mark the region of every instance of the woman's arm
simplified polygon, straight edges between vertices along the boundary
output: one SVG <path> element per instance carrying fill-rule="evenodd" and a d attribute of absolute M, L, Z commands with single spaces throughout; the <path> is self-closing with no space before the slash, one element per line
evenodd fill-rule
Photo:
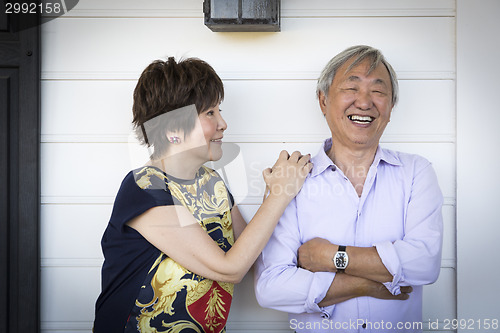
<path fill-rule="evenodd" d="M 302 156 L 296 151 L 290 157 L 287 152 L 283 151 L 273 168 L 264 170 L 263 174 L 265 182 L 270 189 L 270 193 L 257 212 L 228 252 L 224 252 L 201 227 L 185 207 L 173 206 L 161 206 L 150 209 L 127 224 L 136 230 L 152 244 L 187 269 L 197 274 L 213 280 L 236 283 L 243 278 L 266 244 L 284 210 L 293 197 L 297 194 L 312 166 L 309 162 L 309 156 Z"/>
<path fill-rule="evenodd" d="M 237 205 L 235 205 L 231 210 L 231 217 L 233 229 L 234 237 L 235 240 L 237 240 L 247 225 L 246 221 L 245 220 L 241 214 Z"/>

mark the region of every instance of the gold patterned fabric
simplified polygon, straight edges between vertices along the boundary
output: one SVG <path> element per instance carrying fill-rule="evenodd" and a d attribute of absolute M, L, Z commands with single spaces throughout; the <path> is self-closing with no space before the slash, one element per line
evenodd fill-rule
<path fill-rule="evenodd" d="M 228 316 L 233 294 L 233 284 L 214 281 L 205 278 L 187 270 L 165 254 L 161 252 L 150 269 L 140 289 L 126 326 L 125 332 L 132 332 L 153 333 L 166 332 L 170 333 L 207 332 L 214 333 L 225 332 L 225 326 Z M 199 224 L 224 251 L 228 251 L 234 243 L 234 238 L 230 212 L 231 204 L 230 195 L 223 181 L 218 174 L 209 168 L 203 167 L 199 170 L 195 179 L 191 181 L 180 180 L 166 175 L 158 169 L 151 167 L 147 167 L 135 171 L 134 177 L 138 186 L 144 190 L 152 189 L 157 190 L 162 188 L 171 193 L 174 203 L 186 207 L 193 215 Z"/>

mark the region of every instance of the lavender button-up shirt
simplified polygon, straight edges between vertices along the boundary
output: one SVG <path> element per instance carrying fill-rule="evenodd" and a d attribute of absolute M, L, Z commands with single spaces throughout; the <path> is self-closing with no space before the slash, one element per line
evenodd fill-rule
<path fill-rule="evenodd" d="M 257 299 L 261 305 L 289 313 L 290 328 L 298 332 L 422 332 L 422 285 L 433 283 L 439 275 L 441 260 L 442 238 L 442 217 L 441 210 L 443 199 L 435 173 L 429 161 L 419 156 L 378 148 L 366 179 L 361 198 L 341 170 L 336 167 L 326 153 L 333 143 L 328 139 L 318 154 L 312 160 L 315 166 L 298 195 L 287 207 L 266 247 L 257 262 L 255 289 Z M 375 246 L 384 265 L 393 276 L 393 280 L 385 285 L 392 294 L 400 294 L 400 286 L 414 286 L 409 300 L 383 300 L 370 297 L 357 297 L 329 307 L 321 307 L 317 305 L 325 296 L 335 276 L 335 272 L 311 272 L 297 267 L 297 251 L 302 244 L 316 237 L 324 238 L 333 243 L 347 246 L 368 247 Z"/>

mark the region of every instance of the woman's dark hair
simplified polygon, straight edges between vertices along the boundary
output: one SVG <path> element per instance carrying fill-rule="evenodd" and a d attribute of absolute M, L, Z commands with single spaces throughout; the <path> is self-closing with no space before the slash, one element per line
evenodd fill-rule
<path fill-rule="evenodd" d="M 134 90 L 133 115 L 133 124 L 135 132 L 140 142 L 145 145 L 154 147 L 153 157 L 158 157 L 165 152 L 169 144 L 166 135 L 166 131 L 181 131 L 188 136 L 195 126 L 197 115 L 224 100 L 224 90 L 222 81 L 213 68 L 205 61 L 195 58 L 182 59 L 177 63 L 173 57 L 169 57 L 166 61 L 156 60 L 146 67 L 142 73 Z M 172 117 L 157 117 L 174 110 L 195 104 L 197 114 L 190 112 L 181 112 Z M 158 121 L 149 121 L 156 117 Z"/>

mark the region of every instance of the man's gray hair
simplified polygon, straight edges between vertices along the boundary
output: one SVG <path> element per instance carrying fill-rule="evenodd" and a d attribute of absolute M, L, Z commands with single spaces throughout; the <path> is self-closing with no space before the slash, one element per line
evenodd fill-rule
<path fill-rule="evenodd" d="M 325 96 L 328 96 L 328 92 L 338 69 L 350 59 L 354 59 L 351 65 L 347 68 L 346 72 L 350 70 L 367 58 L 371 61 L 368 73 L 372 72 L 381 62 L 386 67 L 389 73 L 392 89 L 392 104 L 395 105 L 397 103 L 399 95 L 399 88 L 396 74 L 394 70 L 384 57 L 380 50 L 366 45 L 358 45 L 346 49 L 337 55 L 329 61 L 321 73 L 317 84 L 316 95 L 319 97 L 321 91 Z"/>

